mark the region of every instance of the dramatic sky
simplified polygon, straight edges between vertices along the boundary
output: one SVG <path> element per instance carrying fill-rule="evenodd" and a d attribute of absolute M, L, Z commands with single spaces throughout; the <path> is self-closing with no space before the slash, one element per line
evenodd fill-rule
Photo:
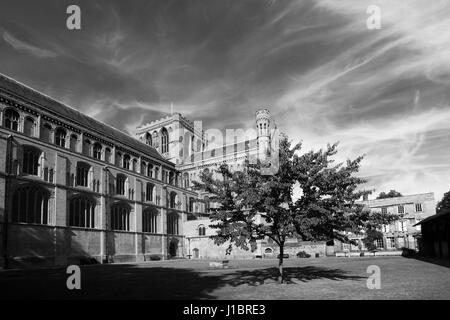
<path fill-rule="evenodd" d="M 437 199 L 450 188 L 450 7 L 448 0 L 366 1 L 306 0 L 302 1 L 274 0 L 168 0 L 152 1 L 0 0 L 0 72 L 12 77 L 121 130 L 132 133 L 135 127 L 168 114 L 172 102 L 175 110 L 193 120 L 202 120 L 204 128 L 247 128 L 253 126 L 254 112 L 261 107 L 269 107 L 279 128 L 296 141 L 303 140 L 304 150 L 323 148 L 329 142 L 340 141 L 340 160 L 366 154 L 360 173 L 369 179 L 368 186 L 379 192 L 395 189 L 405 194 L 435 192 Z M 66 9 L 71 3 L 81 6 L 81 30 L 71 31 L 66 28 Z M 381 10 L 381 30 L 369 30 L 366 26 L 368 5 L 378 5 Z"/>

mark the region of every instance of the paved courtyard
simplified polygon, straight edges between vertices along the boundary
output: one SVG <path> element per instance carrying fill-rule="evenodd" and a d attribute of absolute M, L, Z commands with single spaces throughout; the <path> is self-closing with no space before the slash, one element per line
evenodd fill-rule
<path fill-rule="evenodd" d="M 230 269 L 210 269 L 208 260 L 185 260 L 159 261 L 135 264 L 95 265 L 81 267 L 81 290 L 68 290 L 66 286 L 67 275 L 65 268 L 30 270 L 14 270 L 0 271 L 0 298 L 77 299 L 261 299 L 450 299 L 450 268 L 428 262 L 400 257 L 368 257 L 356 258 L 286 259 L 285 270 L 289 283 L 280 285 L 276 282 L 277 272 L 277 260 L 230 260 Z M 366 285 L 368 276 L 367 269 L 369 265 L 377 265 L 381 271 L 381 288 L 369 290 Z"/>

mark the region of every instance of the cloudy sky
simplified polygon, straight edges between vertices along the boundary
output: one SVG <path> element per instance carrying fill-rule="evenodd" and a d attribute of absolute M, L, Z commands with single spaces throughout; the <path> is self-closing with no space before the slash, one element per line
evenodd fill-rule
<path fill-rule="evenodd" d="M 361 174 L 369 178 L 368 186 L 379 192 L 395 189 L 405 194 L 435 191 L 436 199 L 450 189 L 450 7 L 448 0 L 366 1 L 306 0 L 302 1 L 274 0 L 168 0 L 152 1 L 0 0 L 0 72 L 20 81 L 124 131 L 132 133 L 135 127 L 168 114 L 172 102 L 175 110 L 193 120 L 202 120 L 204 128 L 248 128 L 253 125 L 254 113 L 260 107 L 270 108 L 279 128 L 295 140 L 303 140 L 305 150 L 324 147 L 329 142 L 340 141 L 340 157 L 344 159 L 366 154 Z M 81 7 L 81 30 L 71 31 L 66 28 L 66 9 L 72 3 Z M 381 29 L 369 30 L 366 25 L 368 5 L 377 5 L 381 10 Z"/>

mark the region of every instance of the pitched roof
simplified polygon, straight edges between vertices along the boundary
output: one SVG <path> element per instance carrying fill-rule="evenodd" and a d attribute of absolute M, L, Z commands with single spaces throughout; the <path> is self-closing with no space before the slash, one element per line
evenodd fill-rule
<path fill-rule="evenodd" d="M 17 97 L 29 103 L 37 105 L 38 107 L 56 115 L 95 132 L 100 135 L 121 143 L 125 146 L 142 153 L 147 156 L 164 162 L 173 165 L 173 163 L 167 160 L 155 149 L 145 144 L 125 133 L 115 128 L 86 115 L 42 93 L 0 73 L 0 88 L 12 95 Z"/>

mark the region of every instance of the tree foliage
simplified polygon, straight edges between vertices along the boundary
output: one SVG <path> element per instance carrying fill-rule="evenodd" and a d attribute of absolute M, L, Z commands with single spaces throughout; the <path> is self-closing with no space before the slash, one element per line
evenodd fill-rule
<path fill-rule="evenodd" d="M 396 191 L 397 190 L 391 190 L 387 193 L 383 192 L 380 193 L 376 199 L 383 199 L 388 198 L 401 197 L 402 195 L 401 193 Z"/>
<path fill-rule="evenodd" d="M 436 213 L 439 214 L 443 213 L 450 212 L 450 191 L 446 193 L 445 193 L 443 197 L 438 203 L 436 207 Z"/>
<path fill-rule="evenodd" d="M 288 238 L 297 238 L 303 240 L 328 240 L 335 239 L 345 242 L 352 242 L 349 238 L 350 232 L 359 233 L 368 228 L 376 228 L 387 221 L 387 217 L 380 214 L 373 219 L 370 212 L 356 201 L 371 191 L 357 191 L 358 187 L 367 181 L 356 176 L 363 158 L 362 156 L 344 163 L 336 163 L 333 158 L 336 154 L 338 144 L 328 145 L 326 149 L 317 151 L 310 151 L 300 155 L 301 144 L 292 145 L 287 136 L 281 136 L 279 147 L 279 171 L 273 175 L 262 175 L 258 169 L 258 165 L 246 165 L 243 171 L 231 172 L 226 164 L 222 164 L 216 172 L 203 172 L 200 176 L 201 182 L 194 183 L 196 189 L 204 190 L 211 194 L 210 201 L 219 203 L 221 207 L 211 214 L 212 226 L 219 231 L 214 238 L 216 244 L 223 244 L 230 241 L 229 251 L 233 245 L 248 250 L 255 250 L 257 241 L 269 237 L 280 247 L 279 264 L 281 282 L 284 244 Z M 294 189 L 299 191 L 294 195 Z"/>

